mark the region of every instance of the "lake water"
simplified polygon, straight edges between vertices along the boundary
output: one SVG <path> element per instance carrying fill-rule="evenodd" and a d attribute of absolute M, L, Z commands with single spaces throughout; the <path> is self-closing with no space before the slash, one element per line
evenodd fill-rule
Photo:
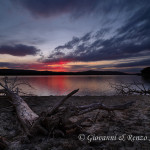
<path fill-rule="evenodd" d="M 146 87 L 150 87 L 150 83 L 145 80 L 140 76 L 132 75 L 95 75 L 91 76 L 87 75 L 79 76 L 68 75 L 62 76 L 64 75 L 60 76 L 20 76 L 18 77 L 20 80 L 29 82 L 35 89 L 32 89 L 26 86 L 22 86 L 23 91 L 28 93 L 40 96 L 59 95 L 65 95 L 69 93 L 71 91 L 75 89 L 80 89 L 78 93 L 75 95 L 85 96 L 83 95 L 88 95 L 92 96 L 92 95 L 96 96 L 107 95 L 113 95 L 115 94 L 115 90 L 111 87 L 110 82 L 111 84 L 123 82 L 126 83 L 130 83 L 134 81 L 142 82 L 144 83 Z M 8 77 L 12 79 L 15 77 Z M 2 78 L 4 77 L 0 77 L 0 81 Z"/>

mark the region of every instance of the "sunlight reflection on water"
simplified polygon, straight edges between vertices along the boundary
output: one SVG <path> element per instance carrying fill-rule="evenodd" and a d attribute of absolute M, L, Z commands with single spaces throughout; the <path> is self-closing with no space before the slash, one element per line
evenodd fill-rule
<path fill-rule="evenodd" d="M 80 89 L 78 93 L 76 95 L 84 96 L 85 95 L 92 95 L 96 96 L 107 95 L 113 95 L 115 94 L 115 90 L 111 87 L 110 83 L 112 83 L 112 84 L 121 82 L 128 83 L 135 81 L 143 82 L 146 86 L 150 86 L 150 83 L 146 82 L 141 76 L 132 75 L 95 75 L 91 76 L 87 75 L 79 76 L 73 76 L 69 75 L 63 76 L 64 75 L 60 76 L 19 76 L 18 78 L 25 81 L 29 82 L 35 89 L 32 89 L 28 87 L 24 86 L 21 87 L 25 92 L 40 96 L 59 95 L 65 95 L 69 93 L 71 91 L 78 88 Z M 13 79 L 15 77 L 9 77 Z M 0 79 L 2 78 L 4 77 L 0 77 Z"/>

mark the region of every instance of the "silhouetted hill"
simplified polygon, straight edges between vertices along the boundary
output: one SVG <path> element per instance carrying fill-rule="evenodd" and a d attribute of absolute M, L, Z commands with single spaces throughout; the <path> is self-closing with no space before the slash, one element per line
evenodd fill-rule
<path fill-rule="evenodd" d="M 6 76 L 13 75 L 129 75 L 126 73 L 115 71 L 95 71 L 89 70 L 91 71 L 77 72 L 59 72 L 45 71 L 41 71 L 29 70 L 25 70 L 9 69 L 0 69 L 0 74 L 1 76 L 8 75 Z"/>

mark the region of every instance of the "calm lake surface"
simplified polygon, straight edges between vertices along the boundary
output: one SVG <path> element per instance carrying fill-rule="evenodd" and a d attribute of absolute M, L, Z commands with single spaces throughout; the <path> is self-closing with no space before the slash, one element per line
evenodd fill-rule
<path fill-rule="evenodd" d="M 144 83 L 146 87 L 150 87 L 150 83 L 145 80 L 140 76 L 132 75 L 91 75 L 93 76 L 85 75 L 79 76 L 67 75 L 64 75 L 60 76 L 20 76 L 18 77 L 20 80 L 29 82 L 35 89 L 31 89 L 30 87 L 25 86 L 21 86 L 21 87 L 25 93 L 26 92 L 35 95 L 41 96 L 58 95 L 65 95 L 69 93 L 71 91 L 75 89 L 80 89 L 78 93 L 76 95 L 84 96 L 85 95 L 94 96 L 109 95 L 113 95 L 115 94 L 115 90 L 111 87 L 110 83 L 113 84 L 122 82 L 126 83 L 130 83 L 134 81 L 142 82 Z M 15 77 L 8 77 L 12 79 Z M 1 75 L 0 80 L 3 78 Z"/>

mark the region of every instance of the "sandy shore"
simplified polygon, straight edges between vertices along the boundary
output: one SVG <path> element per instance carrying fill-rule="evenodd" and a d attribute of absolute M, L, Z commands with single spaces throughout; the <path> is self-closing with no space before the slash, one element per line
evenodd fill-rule
<path fill-rule="evenodd" d="M 76 150 L 74 149 L 81 150 L 95 150 L 100 149 L 121 150 L 125 149 L 130 150 L 138 149 L 139 150 L 150 150 L 150 140 L 149 142 L 150 136 L 150 96 L 72 96 L 64 105 L 83 105 L 92 103 L 97 102 L 102 102 L 107 105 L 116 105 L 125 103 L 129 101 L 136 101 L 135 104 L 128 109 L 123 111 L 115 111 L 110 114 L 106 111 L 100 110 L 98 117 L 96 121 L 92 123 L 93 120 L 86 120 L 85 124 L 91 123 L 93 125 L 90 127 L 86 127 L 85 129 L 88 134 L 86 135 L 85 134 L 86 140 L 81 142 L 76 134 L 74 137 L 64 138 L 58 138 L 52 139 L 52 138 L 47 141 L 40 141 L 35 144 L 32 143 L 18 146 L 18 149 L 18 150 L 25 149 L 32 149 L 34 148 L 38 150 L 46 149 L 59 150 Z M 0 136 L 5 137 L 11 141 L 20 134 L 20 127 L 16 118 L 15 113 L 12 109 L 11 105 L 8 101 L 6 97 L 0 97 Z M 53 106 L 57 101 L 63 98 L 63 96 L 58 96 L 40 97 L 35 96 L 31 97 L 23 97 L 33 110 L 38 114 L 44 110 L 49 106 Z M 92 141 L 87 140 L 88 135 L 101 136 L 117 136 L 116 140 L 96 140 L 92 139 Z M 93 119 L 97 115 L 98 110 L 85 114 L 84 117 L 89 116 Z M 118 138 L 124 134 L 124 142 Z M 79 118 L 74 117 L 73 120 L 77 120 Z M 12 149 L 17 149 L 12 146 Z"/>

